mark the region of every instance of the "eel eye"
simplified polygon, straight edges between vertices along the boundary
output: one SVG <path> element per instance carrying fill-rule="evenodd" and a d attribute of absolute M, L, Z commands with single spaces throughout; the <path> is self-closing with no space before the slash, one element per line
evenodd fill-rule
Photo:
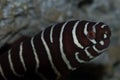
<path fill-rule="evenodd" d="M 87 35 L 88 38 L 91 39 L 95 39 L 95 32 L 91 31 L 89 31 Z"/>

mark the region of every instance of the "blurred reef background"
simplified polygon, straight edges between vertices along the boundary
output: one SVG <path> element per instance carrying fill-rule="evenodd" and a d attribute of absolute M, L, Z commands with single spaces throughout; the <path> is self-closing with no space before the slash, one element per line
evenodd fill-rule
<path fill-rule="evenodd" d="M 90 76 L 91 80 L 120 80 L 120 0 L 0 0 L 0 47 L 4 46 L 5 44 L 12 43 L 22 36 L 32 36 L 44 29 L 52 24 L 65 21 L 72 19 L 87 20 L 98 22 L 103 22 L 110 26 L 112 33 L 111 44 L 107 51 L 103 54 L 92 61 L 89 63 L 93 64 L 93 63 L 97 65 L 93 65 L 90 68 L 90 72 L 94 72 L 92 71 L 94 70 L 98 71 L 92 75 L 89 75 Z M 76 76 L 77 79 L 76 80 L 89 80 L 82 78 L 80 79 L 80 75 L 84 76 L 88 74 L 85 73 L 89 73 L 88 67 L 86 68 L 82 66 L 78 71 L 72 73 L 70 79 L 68 80 L 74 80 Z M 102 76 L 102 78 L 96 79 L 97 74 L 100 75 L 98 74 L 103 73 Z M 95 79 L 92 79 L 91 77 L 93 76 Z M 99 67 L 97 66 L 100 65 Z M 88 72 L 85 71 L 87 70 Z"/>

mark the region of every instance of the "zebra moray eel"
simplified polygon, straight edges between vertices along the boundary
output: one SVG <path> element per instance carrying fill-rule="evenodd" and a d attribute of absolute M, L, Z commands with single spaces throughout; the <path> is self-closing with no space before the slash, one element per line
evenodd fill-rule
<path fill-rule="evenodd" d="M 48 80 L 56 80 L 62 76 L 63 75 L 67 74 L 71 71 L 75 70 L 79 67 L 81 63 L 85 63 L 89 61 L 99 55 L 106 50 L 109 45 L 110 41 L 111 32 L 108 26 L 101 22 L 98 23 L 94 22 L 87 21 L 71 20 L 72 21 L 68 21 L 61 23 L 57 23 L 59 24 L 52 25 L 44 30 L 37 34 L 33 37 L 20 43 L 21 44 L 17 45 L 9 50 L 4 54 L 0 56 L 0 73 L 3 80 L 16 80 L 24 76 L 26 72 L 35 72 L 37 75 L 42 76 L 43 79 Z"/>

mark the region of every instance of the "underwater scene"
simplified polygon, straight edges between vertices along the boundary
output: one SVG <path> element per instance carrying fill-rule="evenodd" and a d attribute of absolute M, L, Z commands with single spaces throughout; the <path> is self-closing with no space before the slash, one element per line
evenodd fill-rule
<path fill-rule="evenodd" d="M 120 80 L 120 0 L 0 0 L 0 80 Z"/>

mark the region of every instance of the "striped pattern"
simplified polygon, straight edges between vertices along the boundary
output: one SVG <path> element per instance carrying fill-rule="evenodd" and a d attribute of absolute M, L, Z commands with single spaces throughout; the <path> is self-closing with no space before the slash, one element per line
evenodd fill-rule
<path fill-rule="evenodd" d="M 23 64 L 24 71 L 27 71 L 24 60 L 22 56 L 22 51 L 23 51 L 22 47 L 23 43 L 21 43 L 20 46 L 19 55 L 22 66 Z"/>
<path fill-rule="evenodd" d="M 21 78 L 28 72 L 32 72 L 37 74 L 43 78 L 45 80 L 55 80 L 59 79 L 62 75 L 65 75 L 74 70 L 78 68 L 80 63 L 85 63 L 97 56 L 104 51 L 109 46 L 110 40 L 111 32 L 108 26 L 103 23 L 99 23 L 87 21 L 72 20 L 74 21 L 69 21 L 61 23 L 56 24 L 51 26 L 47 28 L 43 31 L 39 33 L 33 37 L 32 38 L 20 43 L 21 44 L 17 45 L 4 54 L 0 56 L 0 73 L 3 79 L 6 80 L 12 79 L 12 80 Z"/>

